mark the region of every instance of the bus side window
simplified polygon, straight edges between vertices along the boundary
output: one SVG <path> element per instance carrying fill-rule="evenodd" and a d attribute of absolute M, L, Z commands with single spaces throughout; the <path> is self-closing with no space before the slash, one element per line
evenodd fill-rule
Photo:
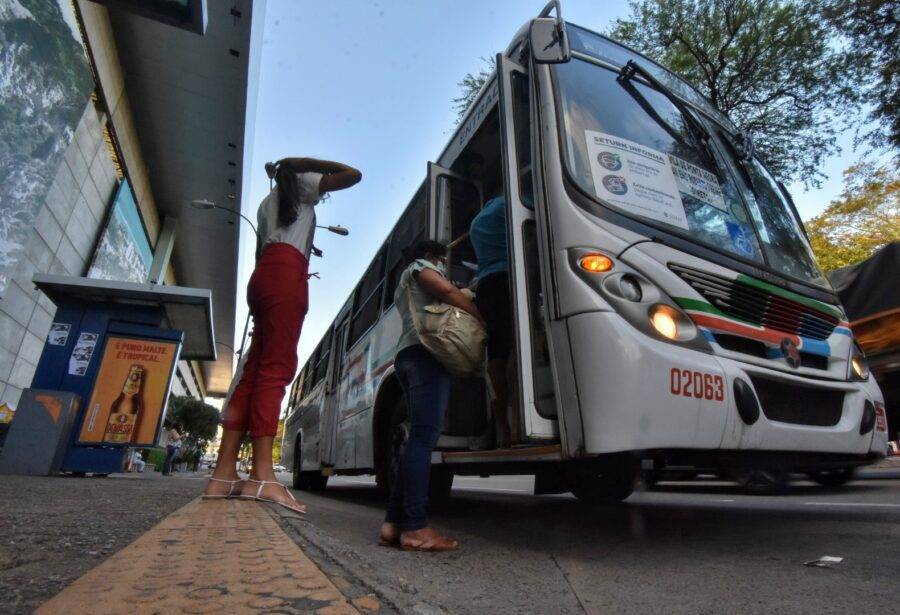
<path fill-rule="evenodd" d="M 321 345 L 314 350 L 310 357 L 307 364 L 307 372 L 304 383 L 303 397 L 307 396 L 315 383 L 315 367 L 320 351 Z"/>
<path fill-rule="evenodd" d="M 294 382 L 291 388 L 288 400 L 287 413 L 288 416 L 292 414 L 295 410 L 298 399 L 298 395 L 300 388 L 302 377 L 302 371 L 297 377 Z"/>
<path fill-rule="evenodd" d="M 321 353 L 317 360 L 315 372 L 314 383 L 317 384 L 325 377 L 327 370 L 330 351 L 332 329 L 328 329 L 320 344 Z"/>
<path fill-rule="evenodd" d="M 386 276 L 385 311 L 393 304 L 393 296 L 405 264 L 402 251 L 428 236 L 427 205 L 424 182 L 410 204 L 402 215 L 393 232 L 388 243 Z"/>
<path fill-rule="evenodd" d="M 513 113 L 520 197 L 523 204 L 533 210 L 534 204 L 531 146 L 530 129 L 530 98 L 528 77 L 517 72 L 511 74 Z"/>
<path fill-rule="evenodd" d="M 384 275 L 385 248 L 382 248 L 366 272 L 357 290 L 354 300 L 353 311 L 348 341 L 345 347 L 349 348 L 376 322 L 380 313 L 382 290 Z"/>

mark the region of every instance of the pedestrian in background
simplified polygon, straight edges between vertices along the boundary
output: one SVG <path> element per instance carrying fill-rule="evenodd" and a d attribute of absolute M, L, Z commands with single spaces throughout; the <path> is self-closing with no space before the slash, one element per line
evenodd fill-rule
<path fill-rule="evenodd" d="M 179 426 L 174 424 L 168 433 L 169 442 L 166 447 L 166 456 L 163 467 L 162 476 L 172 476 L 172 470 L 175 459 L 182 446 L 182 437 L 178 430 Z"/>
<path fill-rule="evenodd" d="M 206 498 L 237 496 L 276 503 L 303 514 L 306 507 L 297 502 L 287 487 L 277 481 L 273 468 L 272 452 L 282 400 L 297 368 L 297 346 L 308 305 L 308 264 L 316 222 L 315 207 L 326 193 L 351 187 L 361 180 L 361 172 L 341 163 L 309 158 L 287 158 L 266 165 L 267 174 L 275 180 L 275 185 L 258 209 L 257 263 L 248 285 L 248 304 L 254 320 L 254 335 L 240 378 L 224 410 L 223 433 L 215 470 L 204 492 Z M 243 482 L 237 473 L 236 464 L 242 439 L 248 431 L 251 439 L 253 460 L 250 478 Z"/>
<path fill-rule="evenodd" d="M 135 472 L 143 473 L 146 465 L 146 463 L 143 459 L 142 454 L 140 449 L 133 449 L 132 453 L 130 457 L 130 471 Z"/>
<path fill-rule="evenodd" d="M 397 474 L 392 482 L 389 505 L 381 531 L 381 543 L 418 551 L 446 551 L 458 548 L 458 542 L 443 536 L 428 526 L 426 512 L 431 465 L 431 455 L 442 429 L 445 412 L 449 402 L 451 374 L 420 342 L 411 310 L 415 310 L 418 318 L 426 316 L 425 307 L 436 301 L 447 303 L 468 312 L 481 321 L 481 316 L 469 297 L 453 285 L 445 276 L 446 245 L 425 239 L 417 244 L 409 251 L 413 262 L 403 271 L 394 295 L 394 303 L 402 319 L 402 329 L 394 362 L 394 368 L 405 398 L 410 424 L 409 436 L 403 451 Z"/>

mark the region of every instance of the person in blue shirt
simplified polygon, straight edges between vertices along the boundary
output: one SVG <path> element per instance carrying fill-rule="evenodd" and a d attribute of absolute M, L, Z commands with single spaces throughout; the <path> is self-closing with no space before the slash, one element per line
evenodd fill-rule
<path fill-rule="evenodd" d="M 486 322 L 488 363 L 487 371 L 493 393 L 492 406 L 499 448 L 509 448 L 511 444 L 511 433 L 508 415 L 508 405 L 515 376 L 515 368 L 513 358 L 513 319 L 509 277 L 509 259 L 507 245 L 507 212 L 505 196 L 499 195 L 489 199 L 470 224 L 469 237 L 478 261 L 475 303 Z M 464 168 L 470 178 L 481 178 L 483 171 L 483 159 L 471 154 Z"/>

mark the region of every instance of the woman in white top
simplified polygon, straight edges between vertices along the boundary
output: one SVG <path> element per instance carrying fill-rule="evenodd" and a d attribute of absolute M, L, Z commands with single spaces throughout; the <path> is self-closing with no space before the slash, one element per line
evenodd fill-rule
<path fill-rule="evenodd" d="M 361 172 L 344 164 L 307 158 L 286 158 L 273 165 L 267 165 L 267 173 L 274 174 L 275 186 L 259 207 L 257 263 L 248 285 L 248 302 L 254 321 L 254 332 L 246 363 L 224 411 L 223 435 L 215 471 L 205 491 L 205 497 L 226 497 L 234 495 L 279 503 L 296 512 L 305 512 L 305 507 L 296 502 L 287 488 L 277 481 L 273 470 L 272 451 L 281 405 L 287 385 L 292 381 L 297 367 L 297 346 L 308 305 L 308 260 L 316 224 L 315 207 L 324 193 L 351 187 L 361 180 Z M 241 481 L 235 468 L 241 441 L 248 431 L 251 439 L 253 454 L 251 477 L 246 481 Z"/>

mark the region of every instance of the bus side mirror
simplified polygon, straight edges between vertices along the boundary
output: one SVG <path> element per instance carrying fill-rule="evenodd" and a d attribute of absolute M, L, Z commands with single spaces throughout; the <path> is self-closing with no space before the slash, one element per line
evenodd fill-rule
<path fill-rule="evenodd" d="M 536 64 L 555 64 L 568 62 L 571 58 L 571 53 L 568 42 L 565 22 L 554 18 L 544 17 L 538 17 L 531 22 L 529 36 L 532 58 Z"/>

